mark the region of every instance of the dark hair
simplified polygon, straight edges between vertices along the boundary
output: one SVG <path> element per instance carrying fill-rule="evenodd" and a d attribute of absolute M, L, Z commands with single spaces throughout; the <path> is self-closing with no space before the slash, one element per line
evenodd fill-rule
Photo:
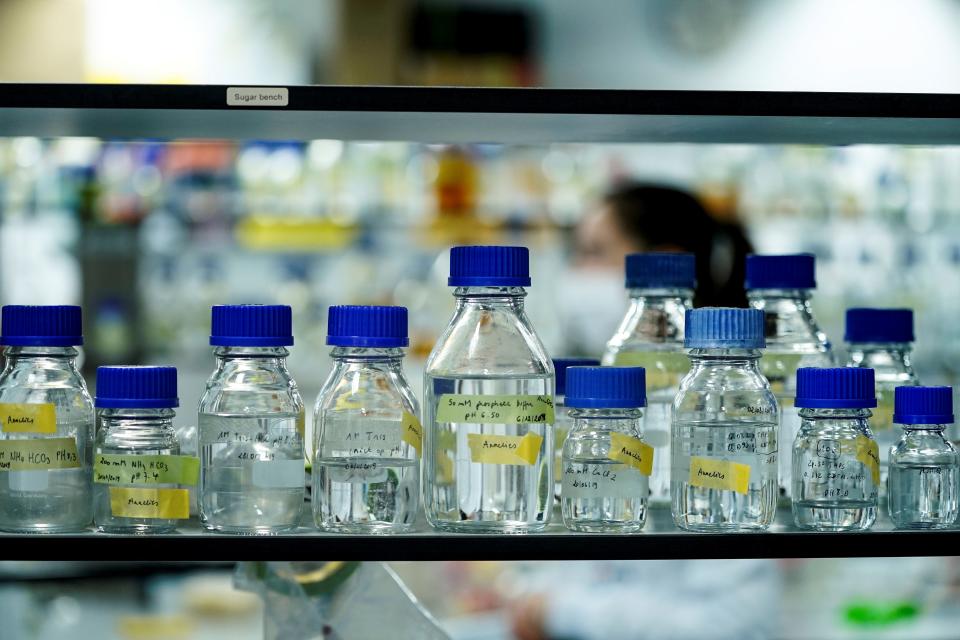
<path fill-rule="evenodd" d="M 746 256 L 753 250 L 740 225 L 720 222 L 710 215 L 696 197 L 687 192 L 676 188 L 638 183 L 629 183 L 618 186 L 605 196 L 604 201 L 609 207 L 622 231 L 630 237 L 652 250 L 675 247 L 696 254 L 698 284 L 695 300 L 696 306 L 746 306 L 746 299 L 743 287 Z"/>

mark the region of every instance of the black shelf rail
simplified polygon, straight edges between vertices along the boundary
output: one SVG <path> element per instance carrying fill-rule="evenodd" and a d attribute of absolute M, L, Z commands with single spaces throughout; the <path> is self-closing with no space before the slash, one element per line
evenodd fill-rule
<path fill-rule="evenodd" d="M 566 142 L 719 142 L 849 144 L 853 143 L 960 144 L 960 94 L 928 94 L 526 89 L 320 86 L 256 87 L 266 94 L 285 91 L 285 102 L 228 105 L 228 95 L 244 85 L 156 85 L 0 84 L 0 135 L 68 136 L 81 135 L 115 138 L 164 138 L 293 139 L 332 138 L 388 141 L 541 143 Z"/>
<path fill-rule="evenodd" d="M 180 534 L 154 536 L 122 536 L 88 533 L 73 535 L 2 535 L 0 541 L 5 557 L 21 560 L 76 560 L 80 558 L 104 558 L 113 561 L 231 562 L 238 560 L 355 560 L 359 561 L 518 560 L 623 560 L 668 559 L 801 558 L 933 556 L 955 555 L 960 543 L 960 530 L 918 531 L 893 530 L 888 520 L 882 519 L 872 531 L 838 533 L 802 532 L 785 525 L 775 525 L 770 531 L 761 533 L 693 534 L 675 529 L 666 510 L 653 510 L 646 529 L 641 533 L 618 535 L 570 533 L 559 524 L 551 524 L 546 532 L 522 535 L 501 535 L 445 534 L 432 532 L 422 522 L 417 533 L 401 535 L 353 535 L 327 534 L 304 528 L 293 534 L 277 536 L 231 536 L 202 532 L 195 520 L 185 524 Z M 789 522 L 789 511 L 778 513 L 778 522 Z"/>

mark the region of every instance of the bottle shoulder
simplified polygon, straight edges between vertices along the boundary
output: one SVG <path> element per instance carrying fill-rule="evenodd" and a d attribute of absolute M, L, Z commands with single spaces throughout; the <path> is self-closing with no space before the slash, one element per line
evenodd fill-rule
<path fill-rule="evenodd" d="M 426 371 L 427 375 L 456 377 L 466 375 L 514 375 L 518 374 L 553 375 L 553 367 L 545 348 L 525 313 L 493 306 L 471 308 L 457 311 L 447 328 L 438 340 L 427 360 Z"/>
<path fill-rule="evenodd" d="M 253 361 L 241 361 L 228 364 L 214 371 L 209 378 L 199 404 L 199 413 L 208 414 L 300 413 L 303 409 L 303 402 L 296 383 L 285 367 L 269 366 Z"/>
<path fill-rule="evenodd" d="M 364 416 L 381 413 L 394 414 L 402 410 L 417 415 L 419 408 L 417 400 L 402 370 L 379 367 L 337 365 L 329 376 L 317 397 L 315 415 L 318 419 L 332 412 L 358 412 Z"/>
<path fill-rule="evenodd" d="M 93 401 L 82 377 L 74 367 L 51 366 L 7 368 L 0 377 L 0 403 L 19 404 L 55 404 L 58 422 L 92 419 L 94 412 Z"/>
<path fill-rule="evenodd" d="M 942 433 L 928 432 L 909 432 L 905 431 L 897 442 L 891 447 L 890 456 L 891 463 L 908 464 L 945 464 L 960 465 L 960 454 L 952 443 L 948 441 Z"/>

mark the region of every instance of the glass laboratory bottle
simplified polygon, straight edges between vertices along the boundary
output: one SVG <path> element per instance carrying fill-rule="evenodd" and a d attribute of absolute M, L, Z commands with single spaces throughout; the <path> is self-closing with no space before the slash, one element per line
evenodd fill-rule
<path fill-rule="evenodd" d="M 212 329 L 210 341 L 217 359 L 217 368 L 208 380 L 199 404 L 199 435 L 201 464 L 200 487 L 200 518 L 206 529 L 223 533 L 267 535 L 292 530 L 299 526 L 304 498 L 305 473 L 304 432 L 304 407 L 297 386 L 286 368 L 287 347 L 293 344 L 291 307 L 283 305 L 224 305 L 212 307 Z"/>
<path fill-rule="evenodd" d="M 562 462 L 557 473 L 562 476 L 561 508 L 563 523 L 569 529 L 582 532 L 623 533 L 641 530 L 646 522 L 650 475 L 654 461 L 654 449 L 643 440 L 642 407 L 646 405 L 644 368 L 640 367 L 572 367 L 567 372 L 567 403 L 574 424 L 563 446 Z"/>
<path fill-rule="evenodd" d="M 179 404 L 177 393 L 177 373 L 175 367 L 137 366 L 98 367 L 95 404 L 98 411 L 98 423 L 94 452 L 97 463 L 94 488 L 94 520 L 98 531 L 116 534 L 157 534 L 174 532 L 179 520 L 189 518 L 189 492 L 174 479 L 166 477 L 152 477 L 148 487 L 145 479 L 156 471 L 158 460 L 179 458 L 180 446 L 173 426 L 174 410 Z M 130 472 L 134 469 L 142 470 L 144 474 L 135 476 Z"/>
<path fill-rule="evenodd" d="M 618 330 L 608 343 L 603 358 L 603 365 L 640 366 L 646 368 L 647 406 L 645 413 L 645 431 L 647 440 L 658 452 L 650 479 L 651 503 L 670 504 L 671 461 L 670 444 L 672 406 L 682 378 L 690 370 L 690 361 L 684 349 L 684 319 L 686 311 L 692 308 L 693 293 L 696 285 L 695 256 L 689 253 L 644 253 L 628 255 L 626 259 L 626 284 L 630 299 L 628 310 Z"/>
<path fill-rule="evenodd" d="M 317 398 L 314 415 L 313 515 L 319 529 L 336 532 L 377 533 L 405 532 L 412 529 L 419 507 L 419 457 L 422 446 L 422 432 L 417 401 L 402 370 L 404 347 L 409 346 L 407 308 L 384 306 L 335 306 L 329 308 L 327 344 L 332 346 L 333 368 Z"/>
<path fill-rule="evenodd" d="M 797 369 L 801 367 L 828 367 L 833 365 L 830 343 L 814 317 L 811 305 L 811 294 L 816 287 L 814 255 L 808 254 L 787 255 L 747 255 L 745 285 L 750 306 L 765 312 L 766 347 L 760 361 L 760 368 L 777 397 L 780 410 L 780 442 L 792 443 L 799 429 L 800 421 L 798 410 L 794 405 Z M 781 495 L 786 499 L 790 496 L 792 465 L 789 455 L 780 456 L 779 475 Z"/>
<path fill-rule="evenodd" d="M 530 284 L 528 250 L 524 247 L 468 246 L 451 249 L 449 285 L 455 287 L 456 312 L 427 360 L 425 376 L 423 481 L 426 518 L 436 529 L 466 532 L 526 532 L 545 528 L 553 506 L 553 408 L 554 368 L 524 309 L 525 288 Z"/>
<path fill-rule="evenodd" d="M 801 428 L 793 444 L 793 514 L 796 527 L 820 531 L 844 531 L 869 529 L 874 523 L 877 515 L 879 472 L 878 448 L 869 425 L 870 409 L 876 406 L 873 369 L 843 368 L 800 368 L 797 375 L 796 407 L 800 408 Z"/>
<path fill-rule="evenodd" d="M 25 533 L 53 533 L 77 531 L 86 528 L 93 520 L 92 501 L 91 464 L 95 420 L 93 404 L 76 364 L 78 351 L 75 347 L 82 344 L 81 309 L 77 306 L 8 306 L 3 307 L 0 341 L 4 346 L 5 366 L 0 379 L 0 531 Z"/>
<path fill-rule="evenodd" d="M 778 407 L 776 399 L 758 365 L 764 343 L 764 313 L 756 309 L 704 308 L 687 312 L 685 344 L 689 350 L 692 371 L 682 379 L 673 407 L 672 444 L 672 515 L 677 527 L 688 530 L 706 532 L 767 529 L 775 517 L 778 489 Z"/>
<path fill-rule="evenodd" d="M 553 358 L 553 363 L 555 374 L 555 386 L 556 392 L 554 398 L 555 415 L 554 432 L 554 465 L 555 475 L 554 492 L 558 505 L 560 500 L 562 477 L 559 471 L 561 463 L 563 444 L 570 430 L 572 422 L 565 404 L 566 370 L 571 367 L 580 366 L 600 366 L 600 360 L 588 358 Z"/>
<path fill-rule="evenodd" d="M 898 387 L 895 391 L 895 408 L 893 422 L 904 426 L 901 438 L 892 448 L 889 454 L 889 472 L 887 480 L 887 501 L 890 518 L 897 528 L 936 529 L 953 526 L 958 514 L 958 489 L 960 485 L 960 458 L 956 449 L 944 436 L 945 428 L 954 421 L 952 387 Z"/>
<path fill-rule="evenodd" d="M 849 366 L 871 368 L 875 371 L 877 406 L 872 413 L 871 427 L 880 448 L 881 478 L 880 492 L 885 492 L 889 450 L 899 438 L 899 430 L 893 427 L 894 398 L 895 388 L 901 386 L 915 386 L 920 384 L 911 362 L 912 344 L 914 340 L 914 324 L 913 311 L 909 309 L 852 308 L 846 311 L 845 337 L 849 359 Z"/>

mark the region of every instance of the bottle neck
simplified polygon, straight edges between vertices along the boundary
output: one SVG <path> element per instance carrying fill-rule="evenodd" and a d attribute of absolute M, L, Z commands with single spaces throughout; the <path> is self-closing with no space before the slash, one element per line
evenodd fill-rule
<path fill-rule="evenodd" d="M 761 349 L 733 348 L 694 348 L 687 351 L 693 367 L 738 366 L 746 368 L 758 368 L 758 362 L 762 354 Z"/>
<path fill-rule="evenodd" d="M 636 301 L 642 301 L 644 304 L 653 308 L 665 308 L 679 306 L 688 308 L 692 308 L 693 290 L 682 288 L 628 288 L 628 294 L 631 300 Z"/>
<path fill-rule="evenodd" d="M 60 360 L 66 363 L 74 363 L 79 354 L 78 348 L 72 347 L 25 346 L 8 346 L 3 348 L 3 353 L 8 363 L 23 360 L 37 359 L 54 360 L 52 361 Z"/>
<path fill-rule="evenodd" d="M 477 306 L 490 307 L 494 306 L 511 307 L 519 311 L 523 310 L 526 291 L 523 287 L 456 287 L 453 294 L 457 300 L 458 310 L 471 306 Z"/>
<path fill-rule="evenodd" d="M 157 430 L 173 429 L 173 420 L 175 416 L 175 410 L 171 408 L 106 408 L 98 410 L 102 427 L 106 429 L 114 428 L 135 429 L 141 428 Z"/>
<path fill-rule="evenodd" d="M 872 410 L 865 408 L 801 408 L 799 414 L 801 418 L 809 420 L 840 420 L 863 421 L 872 416 Z"/>
<path fill-rule="evenodd" d="M 851 366 L 875 369 L 878 373 L 891 372 L 913 373 L 911 358 L 912 343 L 849 343 L 848 350 Z"/>
<path fill-rule="evenodd" d="M 585 430 L 618 432 L 639 435 L 639 421 L 643 414 L 641 408 L 570 408 L 567 413 L 572 421 L 572 431 Z"/>
<path fill-rule="evenodd" d="M 258 361 L 264 365 L 284 366 L 286 358 L 290 352 L 284 347 L 251 347 L 217 346 L 214 350 L 219 366 L 222 367 L 233 361 Z"/>
<path fill-rule="evenodd" d="M 905 432 L 918 435 L 928 432 L 932 434 L 942 434 L 948 425 L 942 424 L 901 424 L 902 427 Z"/>
<path fill-rule="evenodd" d="M 331 352 L 331 358 L 338 363 L 365 365 L 400 369 L 405 352 L 403 348 L 386 348 L 334 347 Z"/>

